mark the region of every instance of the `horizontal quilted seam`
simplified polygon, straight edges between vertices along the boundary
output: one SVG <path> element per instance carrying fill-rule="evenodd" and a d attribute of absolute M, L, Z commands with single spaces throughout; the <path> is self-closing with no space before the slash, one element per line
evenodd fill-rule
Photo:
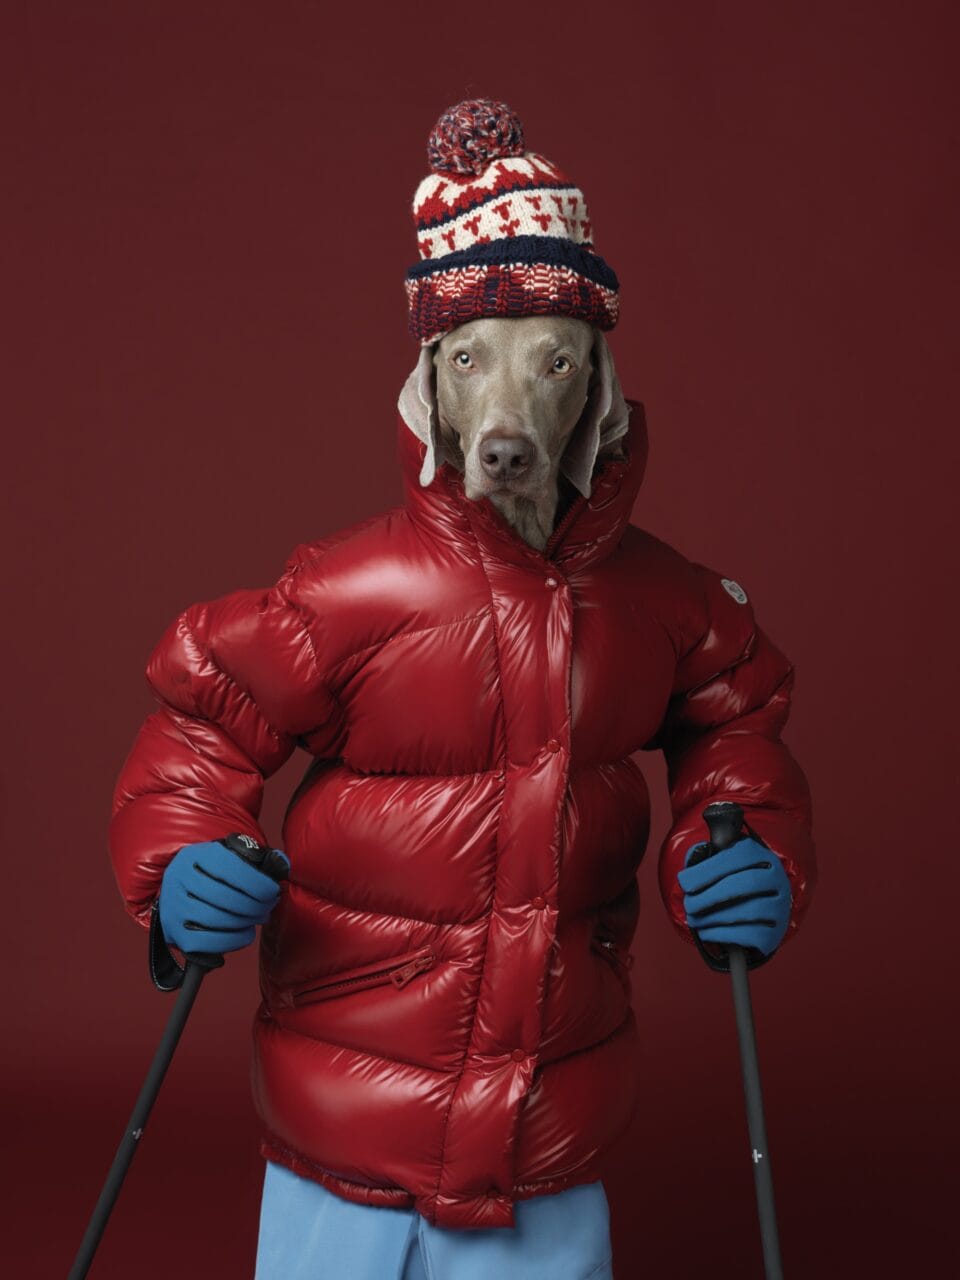
<path fill-rule="evenodd" d="M 200 656 L 220 674 L 241 696 L 251 707 L 264 726 L 277 742 L 279 746 L 283 746 L 288 736 L 282 733 L 267 721 L 252 694 L 246 689 L 216 661 L 212 654 L 200 641 L 188 618 L 187 610 L 181 616 L 182 625 L 194 644 Z M 209 717 L 200 716 L 200 718 L 209 719 Z"/>
<path fill-rule="evenodd" d="M 503 780 L 505 770 L 499 765 L 486 769 L 452 773 L 442 772 L 438 773 L 424 771 L 410 772 L 398 770 L 367 770 L 359 769 L 346 758 L 341 756 L 339 759 L 347 770 L 357 778 L 377 778 L 442 779 L 455 780 L 465 778 L 489 776 L 495 780 Z"/>
<path fill-rule="evenodd" d="M 332 898 L 297 881 L 296 886 L 301 894 L 307 895 L 317 903 L 334 907 L 362 916 L 371 917 L 377 921 L 390 921 L 407 922 L 443 928 L 464 928 L 474 924 L 487 915 L 486 909 L 474 917 L 459 917 L 454 920 L 425 919 L 358 906 L 341 900 Z"/>
<path fill-rule="evenodd" d="M 685 688 L 674 693 L 671 700 L 678 700 L 688 698 L 707 685 L 711 684 L 724 675 L 734 670 L 750 659 L 758 641 L 759 633 L 759 628 L 755 627 L 749 636 L 742 651 L 733 661 L 690 688 Z M 710 631 L 709 627 L 703 636 L 689 649 L 681 655 L 681 662 L 698 648 Z"/>
<path fill-rule="evenodd" d="M 361 648 L 338 660 L 329 670 L 330 676 L 352 660 L 356 659 L 367 653 L 381 652 L 388 645 L 398 643 L 406 639 L 419 637 L 469 622 L 481 620 L 492 615 L 492 604 L 477 613 L 465 615 L 426 627 L 399 631 L 373 644 Z"/>
<path fill-rule="evenodd" d="M 795 669 L 791 666 L 768 694 L 757 693 L 751 704 L 738 714 L 737 720 L 745 719 L 755 712 L 768 707 L 771 702 L 776 700 L 778 696 L 785 687 L 791 684 L 795 676 Z M 718 736 L 724 736 L 723 721 L 716 724 L 706 724 L 704 728 L 714 728 L 718 730 Z M 732 724 L 728 733 L 749 732 L 745 729 L 738 728 L 736 724 Z"/>
<path fill-rule="evenodd" d="M 178 733 L 167 735 L 183 743 L 199 756 L 206 758 L 206 754 L 184 729 L 191 719 L 197 719 L 169 704 L 164 704 L 156 715 L 163 715 L 166 721 L 171 721 L 177 727 Z M 220 757 L 216 760 L 218 765 L 239 773 L 260 773 L 258 767 L 238 744 L 233 744 L 249 763 L 244 768 Z M 150 789 L 154 793 L 161 793 L 174 788 L 156 787 Z M 214 724 L 210 719 L 203 723 Z M 183 787 L 177 786 L 177 789 L 182 791 Z"/>
<path fill-rule="evenodd" d="M 361 1057 L 378 1059 L 407 1067 L 422 1073 L 428 1073 L 437 1077 L 454 1076 L 460 1069 L 456 1066 L 446 1069 L 432 1067 L 372 1050 L 359 1048 L 355 1046 L 310 1034 L 277 1020 L 275 1015 L 272 1015 L 278 1026 L 283 1032 L 311 1042 L 325 1045 L 332 1049 L 343 1050 Z"/>
<path fill-rule="evenodd" d="M 361 1057 L 379 1059 L 409 1067 L 419 1072 L 426 1073 L 439 1077 L 459 1077 L 463 1072 L 471 1069 L 469 1062 L 463 1067 L 456 1065 L 446 1069 L 428 1066 L 368 1049 L 362 1049 L 307 1033 L 283 1023 L 277 1022 L 276 1026 L 285 1033 L 338 1050 L 345 1050 Z M 556 1058 L 538 1062 L 536 1071 L 563 1064 L 577 1057 L 594 1051 L 604 1046 L 623 1033 L 631 1021 L 632 1011 L 629 1007 L 626 1016 L 615 1028 L 599 1040 Z M 509 1059 L 509 1051 L 505 1050 L 502 1056 Z M 499 1055 L 483 1055 L 489 1059 Z"/>

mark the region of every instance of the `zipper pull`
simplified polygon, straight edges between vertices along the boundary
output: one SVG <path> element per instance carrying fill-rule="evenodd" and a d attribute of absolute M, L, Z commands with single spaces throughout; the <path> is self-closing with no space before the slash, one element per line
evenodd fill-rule
<path fill-rule="evenodd" d="M 389 978 L 397 988 L 402 988 L 418 973 L 433 967 L 435 957 L 432 953 L 422 957 L 419 957 L 391 973 Z"/>

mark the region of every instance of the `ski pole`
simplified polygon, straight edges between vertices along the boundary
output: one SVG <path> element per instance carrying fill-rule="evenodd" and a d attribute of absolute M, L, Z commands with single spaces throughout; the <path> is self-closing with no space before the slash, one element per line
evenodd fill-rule
<path fill-rule="evenodd" d="M 182 971 L 169 956 L 158 981 L 157 949 L 159 938 L 159 921 L 155 910 L 151 925 L 150 948 L 151 975 L 161 990 L 173 990 L 175 985 L 165 985 L 173 970 L 177 970 L 179 993 L 146 1076 L 67 1280 L 85 1280 L 160 1088 L 205 975 L 225 963 L 221 954 L 197 952 L 185 954 L 186 964 Z M 219 841 L 276 881 L 287 879 L 288 870 L 285 860 L 276 857 L 271 849 L 260 846 L 246 836 L 234 834 Z"/>
<path fill-rule="evenodd" d="M 747 968 L 755 968 L 765 959 L 758 954 L 752 958 L 748 957 L 748 948 L 731 944 L 724 948 L 731 978 L 744 1088 L 747 1120 L 766 1280 L 783 1280 L 770 1162 L 768 1153 L 760 1076 Z M 742 808 L 734 802 L 717 802 L 706 807 L 702 814 L 710 833 L 709 841 L 696 848 L 689 858 L 688 866 L 696 865 L 733 844 L 746 832 L 760 844 L 765 844 L 745 822 Z M 705 948 L 698 935 L 693 932 L 698 948 L 710 967 L 716 971 L 728 971 Z"/>

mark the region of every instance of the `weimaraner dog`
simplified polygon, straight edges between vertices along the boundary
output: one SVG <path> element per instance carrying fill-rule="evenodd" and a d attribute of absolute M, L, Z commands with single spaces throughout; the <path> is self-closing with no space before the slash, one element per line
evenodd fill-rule
<path fill-rule="evenodd" d="M 583 320 L 550 315 L 546 316 L 477 319 L 460 326 L 435 343 L 424 346 L 398 400 L 403 417 L 427 447 L 419 482 L 429 485 L 438 466 L 446 460 L 463 472 L 465 496 L 474 500 L 486 496 L 523 539 L 543 551 L 566 502 L 575 496 L 568 485 L 565 495 L 560 477 L 564 475 L 574 488 L 589 498 L 593 468 L 598 457 L 622 456 L 618 440 L 627 430 L 629 413 L 603 332 Z"/>

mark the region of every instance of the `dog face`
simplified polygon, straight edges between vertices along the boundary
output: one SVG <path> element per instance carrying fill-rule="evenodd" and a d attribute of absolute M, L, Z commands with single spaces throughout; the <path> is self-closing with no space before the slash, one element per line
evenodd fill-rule
<path fill-rule="evenodd" d="M 463 460 L 464 492 L 468 498 L 521 497 L 537 501 L 556 483 L 560 459 L 585 406 L 592 372 L 593 330 L 586 321 L 557 316 L 511 318 L 482 318 L 463 325 L 441 339 L 434 354 L 440 432 L 449 444 L 456 444 Z"/>
<path fill-rule="evenodd" d="M 627 431 L 629 414 L 603 333 L 584 320 L 550 315 L 517 317 L 485 317 L 463 324 L 436 342 L 422 346 L 418 362 L 405 383 L 397 404 L 405 421 L 426 446 L 420 477 L 421 485 L 430 485 L 440 462 L 448 462 L 463 473 L 465 497 L 475 500 L 486 497 L 523 538 L 542 551 L 553 529 L 557 512 L 561 472 L 585 497 L 590 495 L 592 470 L 598 456 L 622 456 L 618 440 Z"/>

